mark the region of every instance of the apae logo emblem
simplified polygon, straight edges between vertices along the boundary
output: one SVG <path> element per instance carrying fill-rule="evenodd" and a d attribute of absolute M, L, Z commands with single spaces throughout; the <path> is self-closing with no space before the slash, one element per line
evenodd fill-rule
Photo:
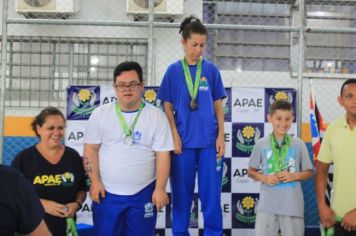
<path fill-rule="evenodd" d="M 143 97 L 145 101 L 146 102 L 151 104 L 159 108 L 162 108 L 162 103 L 160 99 L 157 99 L 157 92 L 153 89 L 148 89 L 144 91 Z"/>
<path fill-rule="evenodd" d="M 142 133 L 139 131 L 135 131 L 133 134 L 134 143 L 136 144 L 140 144 Z"/>
<path fill-rule="evenodd" d="M 145 101 L 152 104 L 156 99 L 157 95 L 155 91 L 153 89 L 149 89 L 145 91 L 143 96 Z"/>
<path fill-rule="evenodd" d="M 67 112 L 67 118 L 70 120 L 86 120 L 91 114 L 94 109 L 99 106 L 100 101 L 100 87 L 96 86 L 73 86 L 67 89 L 68 94 L 67 101 L 68 101 Z"/>
<path fill-rule="evenodd" d="M 229 98 L 227 97 L 225 97 L 222 101 L 222 102 L 223 107 L 224 115 L 228 114 L 228 113 L 230 110 L 229 105 L 228 107 L 229 103 L 228 105 Z"/>
<path fill-rule="evenodd" d="M 258 203 L 258 198 L 255 198 L 255 199 L 250 196 L 243 197 L 242 204 L 240 200 L 237 201 L 236 206 L 235 206 L 237 210 L 235 216 L 235 217 L 238 221 L 243 223 L 246 224 L 252 224 L 254 223 L 256 219 L 256 215 Z"/>
<path fill-rule="evenodd" d="M 201 77 L 199 87 L 199 91 L 208 91 L 209 88 L 207 80 L 205 77 Z"/>
<path fill-rule="evenodd" d="M 74 184 L 74 176 L 73 174 L 69 172 L 66 172 L 61 175 L 62 185 L 65 186 L 73 186 Z"/>
<path fill-rule="evenodd" d="M 238 141 L 236 144 L 236 148 L 241 151 L 247 153 L 251 153 L 255 144 L 259 139 L 261 136 L 261 132 L 259 128 L 257 127 L 255 127 L 255 128 L 249 125 L 241 129 L 238 129 L 237 135 L 237 139 Z"/>
<path fill-rule="evenodd" d="M 149 203 L 146 203 L 144 207 L 145 207 L 145 211 L 144 218 L 150 218 L 154 216 L 154 207 L 152 203 L 151 202 L 147 202 Z"/>
<path fill-rule="evenodd" d="M 270 95 L 269 100 L 269 101 L 271 105 L 274 101 L 279 100 L 287 100 L 288 102 L 293 103 L 293 97 L 291 93 L 289 92 L 279 91 L 274 94 L 276 95 Z"/>

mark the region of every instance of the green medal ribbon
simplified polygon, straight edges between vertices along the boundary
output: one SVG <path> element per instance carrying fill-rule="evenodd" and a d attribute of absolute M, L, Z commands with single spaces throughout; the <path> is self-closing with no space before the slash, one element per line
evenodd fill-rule
<path fill-rule="evenodd" d="M 274 134 L 270 134 L 270 142 L 272 150 L 272 154 L 271 158 L 267 161 L 268 163 L 268 172 L 271 173 L 282 171 L 284 167 L 284 162 L 288 152 L 290 145 L 290 135 L 286 134 L 283 139 L 281 146 L 279 146 L 278 142 Z"/>
<path fill-rule="evenodd" d="M 78 234 L 76 224 L 73 218 L 72 217 L 68 217 L 67 219 L 66 217 L 67 228 L 66 232 L 66 236 L 78 236 Z"/>
<path fill-rule="evenodd" d="M 195 76 L 194 87 L 193 84 L 192 77 L 190 73 L 188 63 L 185 57 L 182 59 L 181 60 L 182 66 L 184 71 L 185 79 L 187 86 L 191 99 L 191 103 L 195 104 L 195 106 L 196 106 L 195 102 L 198 92 L 198 90 L 200 82 L 200 78 L 202 70 L 202 60 L 200 59 L 198 60 L 197 65 L 197 70 Z M 193 110 L 195 107 L 192 107 Z"/>
<path fill-rule="evenodd" d="M 133 123 L 131 124 L 130 129 L 128 126 L 120 108 L 119 104 L 117 102 L 116 108 L 116 112 L 118 116 L 120 123 L 121 126 L 125 134 L 125 138 L 126 137 L 132 136 L 132 134 L 134 130 L 135 126 L 142 111 L 145 103 L 141 102 L 138 112 L 135 118 Z"/>

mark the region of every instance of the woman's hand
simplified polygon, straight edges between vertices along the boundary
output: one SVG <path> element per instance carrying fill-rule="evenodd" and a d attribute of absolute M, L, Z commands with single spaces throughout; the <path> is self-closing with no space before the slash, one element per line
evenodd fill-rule
<path fill-rule="evenodd" d="M 215 155 L 219 158 L 220 158 L 224 155 L 225 149 L 225 142 L 224 137 L 223 135 L 219 135 L 216 140 L 216 148 L 217 154 Z"/>
<path fill-rule="evenodd" d="M 64 217 L 74 217 L 75 213 L 79 210 L 80 207 L 78 203 L 76 202 L 72 202 L 65 205 L 67 207 L 67 211 Z"/>
<path fill-rule="evenodd" d="M 174 149 L 174 153 L 178 155 L 182 154 L 182 144 L 181 139 L 178 133 L 179 132 L 173 132 L 173 137 Z"/>
<path fill-rule="evenodd" d="M 41 202 L 44 208 L 46 213 L 56 217 L 65 218 L 68 212 L 68 208 L 65 204 L 57 203 L 57 202 L 45 199 L 40 199 Z"/>

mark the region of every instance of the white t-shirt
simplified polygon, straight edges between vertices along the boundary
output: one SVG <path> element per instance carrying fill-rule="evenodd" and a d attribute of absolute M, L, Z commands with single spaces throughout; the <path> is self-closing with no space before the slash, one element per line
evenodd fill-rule
<path fill-rule="evenodd" d="M 124 144 L 124 139 L 125 135 L 116 112 L 116 103 L 110 103 L 101 106 L 94 110 L 88 121 L 84 137 L 84 143 L 91 144 L 100 144 L 99 155 L 99 170 L 101 179 L 106 191 L 119 195 L 131 195 L 135 194 L 147 186 L 155 180 L 156 176 L 156 159 L 155 152 L 170 151 L 174 149 L 173 142 L 168 120 L 163 112 L 159 109 L 147 103 L 145 105 L 135 126 L 134 132 L 134 144 L 129 146 Z M 137 114 L 137 112 L 123 112 L 128 127 L 130 127 Z"/>

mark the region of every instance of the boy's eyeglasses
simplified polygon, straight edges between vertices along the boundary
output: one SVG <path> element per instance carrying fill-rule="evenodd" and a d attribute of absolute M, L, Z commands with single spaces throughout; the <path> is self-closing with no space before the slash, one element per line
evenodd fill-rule
<path fill-rule="evenodd" d="M 114 83 L 114 88 L 118 90 L 119 91 L 125 91 L 126 89 L 127 88 L 132 91 L 134 91 L 138 90 L 141 84 L 142 83 L 136 82 L 132 82 L 128 84 L 123 83 L 115 84 Z"/>

